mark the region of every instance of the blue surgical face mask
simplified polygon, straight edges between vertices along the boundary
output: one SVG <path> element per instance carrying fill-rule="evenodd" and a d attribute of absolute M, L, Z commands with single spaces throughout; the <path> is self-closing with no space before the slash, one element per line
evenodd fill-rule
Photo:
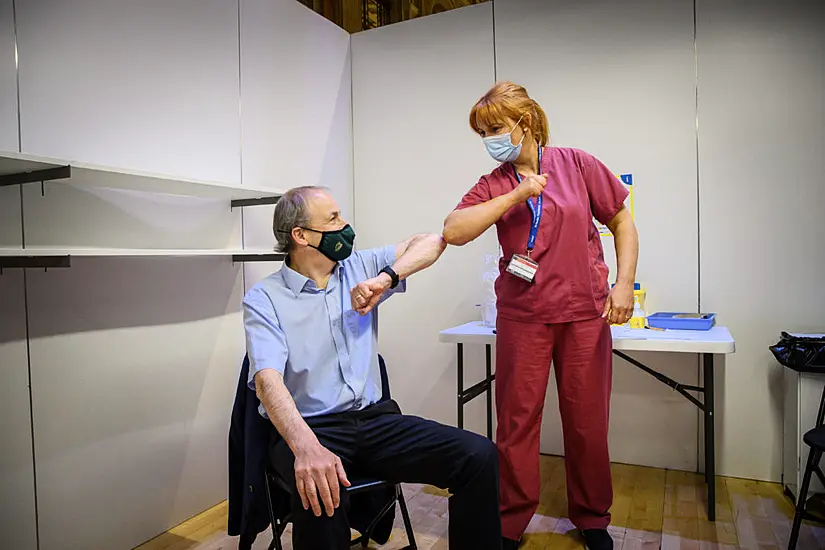
<path fill-rule="evenodd" d="M 513 144 L 511 138 L 512 131 L 516 128 L 521 120 L 521 116 L 510 131 L 504 134 L 496 135 L 483 138 L 483 142 L 490 156 L 501 163 L 512 162 L 518 158 L 521 152 L 524 138 L 524 133 L 521 141 L 516 145 Z"/>

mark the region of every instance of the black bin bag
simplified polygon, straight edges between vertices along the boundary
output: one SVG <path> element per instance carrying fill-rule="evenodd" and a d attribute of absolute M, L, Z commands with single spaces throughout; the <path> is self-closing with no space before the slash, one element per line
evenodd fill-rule
<path fill-rule="evenodd" d="M 793 369 L 822 369 L 825 373 L 825 336 L 797 336 L 782 332 L 780 341 L 769 348 L 779 363 Z"/>

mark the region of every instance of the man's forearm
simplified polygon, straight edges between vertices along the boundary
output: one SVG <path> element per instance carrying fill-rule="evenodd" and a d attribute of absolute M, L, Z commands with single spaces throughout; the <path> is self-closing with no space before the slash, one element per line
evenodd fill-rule
<path fill-rule="evenodd" d="M 393 271 L 397 274 L 400 280 L 403 280 L 415 273 L 431 266 L 441 255 L 446 247 L 446 243 L 441 235 L 435 234 L 424 234 L 414 236 L 407 245 L 406 249 L 396 260 L 392 267 Z"/>
<path fill-rule="evenodd" d="M 293 399 L 285 385 L 281 374 L 273 370 L 262 370 L 255 377 L 257 395 L 273 424 L 296 456 L 301 449 L 314 444 L 318 442 L 316 437 L 298 411 Z"/>

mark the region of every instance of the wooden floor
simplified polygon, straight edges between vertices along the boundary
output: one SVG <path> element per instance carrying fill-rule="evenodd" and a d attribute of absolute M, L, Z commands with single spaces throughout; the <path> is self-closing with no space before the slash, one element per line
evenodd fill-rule
<path fill-rule="evenodd" d="M 668 550 L 729 550 L 739 548 L 766 550 L 787 548 L 793 507 L 783 495 L 780 485 L 735 479 L 720 478 L 717 483 L 717 522 L 708 522 L 704 503 L 706 493 L 702 476 L 689 473 L 616 464 L 612 467 L 615 493 L 611 531 L 617 550 L 661 549 Z M 528 529 L 523 549 L 579 549 L 584 547 L 566 516 L 565 476 L 562 458 L 542 457 L 542 477 L 541 504 Z M 227 503 L 222 503 L 141 546 L 138 550 L 233 550 L 237 548 L 237 539 L 226 535 Z M 447 502 L 445 493 L 431 487 L 410 485 L 404 488 L 419 548 L 423 550 L 447 549 Z M 825 527 L 805 524 L 798 545 L 799 550 L 825 549 Z M 378 548 L 388 550 L 401 548 L 407 543 L 397 515 L 395 530 L 389 544 Z M 254 550 L 265 550 L 272 539 L 268 531 L 258 537 Z M 284 548 L 291 549 L 289 529 L 283 536 Z"/>

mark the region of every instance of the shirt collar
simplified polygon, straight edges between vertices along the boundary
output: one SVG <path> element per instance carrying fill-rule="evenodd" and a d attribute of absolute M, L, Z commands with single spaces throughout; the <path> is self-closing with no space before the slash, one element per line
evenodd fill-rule
<path fill-rule="evenodd" d="M 284 262 L 281 269 L 282 275 L 287 286 L 293 293 L 297 297 L 306 287 L 315 289 L 315 282 L 289 267 L 287 258 Z M 340 271 L 342 267 L 341 263 L 337 263 L 333 268 L 333 274 L 340 275 Z"/>

